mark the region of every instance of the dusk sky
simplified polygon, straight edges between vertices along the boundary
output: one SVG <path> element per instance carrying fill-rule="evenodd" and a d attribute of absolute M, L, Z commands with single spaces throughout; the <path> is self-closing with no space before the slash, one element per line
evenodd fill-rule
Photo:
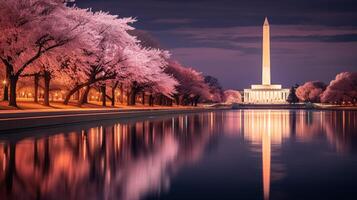
<path fill-rule="evenodd" d="M 98 10 L 108 11 L 112 14 L 117 14 L 121 17 L 135 17 L 139 21 L 132 25 L 138 29 L 150 32 L 164 47 L 172 52 L 174 58 L 201 71 L 206 75 L 211 75 L 217 77 L 225 89 L 239 89 L 248 88 L 252 84 L 261 84 L 261 54 L 262 26 L 265 16 L 269 17 L 271 33 L 271 51 L 272 83 L 281 84 L 285 87 L 311 80 L 320 80 L 328 83 L 337 73 L 345 71 L 357 71 L 357 0 L 351 0 L 214 0 L 76 0 L 78 7 L 88 7 Z"/>

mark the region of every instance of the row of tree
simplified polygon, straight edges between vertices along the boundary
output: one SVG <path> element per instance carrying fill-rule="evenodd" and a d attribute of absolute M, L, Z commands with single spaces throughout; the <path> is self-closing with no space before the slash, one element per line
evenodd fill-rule
<path fill-rule="evenodd" d="M 320 102 L 324 103 L 343 104 L 357 104 L 357 72 L 344 72 L 337 75 L 335 79 L 331 81 L 328 85 L 320 81 L 311 81 L 307 82 L 300 86 L 296 86 L 291 89 L 291 93 L 288 100 L 293 103 L 298 101 L 303 102 L 320 103 Z"/>
<path fill-rule="evenodd" d="M 221 101 L 223 92 L 216 79 L 212 77 L 205 77 L 199 72 L 189 67 L 184 66 L 177 61 L 171 59 L 169 52 L 156 47 L 150 43 L 145 34 L 137 34 L 131 25 L 136 20 L 132 18 L 123 18 L 101 11 L 97 12 L 68 5 L 65 0 L 0 0 L 0 27 L 1 31 L 0 38 L 0 75 L 5 79 L 4 99 L 9 101 L 9 106 L 17 106 L 17 84 L 26 77 L 33 77 L 34 99 L 38 102 L 38 88 L 40 79 L 43 79 L 44 95 L 44 104 L 49 105 L 51 85 L 56 84 L 66 91 L 64 102 L 67 105 L 75 94 L 79 93 L 78 103 L 82 104 L 87 102 L 88 93 L 92 87 L 99 88 L 102 94 L 102 99 L 104 106 L 107 99 L 111 100 L 114 106 L 115 90 L 119 88 L 126 91 L 129 105 L 134 105 L 136 97 L 139 93 L 149 94 L 149 104 L 153 104 L 155 98 L 162 104 L 171 105 L 175 102 L 182 105 L 196 105 L 201 101 Z"/>

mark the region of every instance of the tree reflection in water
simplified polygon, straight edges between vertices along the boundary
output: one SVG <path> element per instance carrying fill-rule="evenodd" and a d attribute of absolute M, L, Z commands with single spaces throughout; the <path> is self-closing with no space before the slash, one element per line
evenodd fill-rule
<path fill-rule="evenodd" d="M 224 135 L 239 136 L 250 143 L 252 151 L 261 154 L 263 197 L 269 199 L 271 182 L 284 176 L 283 164 L 273 159 L 274 152 L 279 150 L 284 141 L 291 139 L 303 142 L 311 141 L 322 133 L 337 152 L 346 153 L 355 150 L 356 133 L 352 130 L 357 130 L 357 114 L 352 112 L 333 112 L 248 110 L 241 111 L 213 112 L 153 119 L 133 122 L 108 123 L 90 128 L 83 128 L 79 125 L 71 130 L 44 136 L 5 138 L 0 141 L 0 196 L 6 199 L 115 199 L 140 200 L 149 194 L 153 194 L 169 190 L 171 180 L 182 166 L 198 162 L 216 136 Z"/>

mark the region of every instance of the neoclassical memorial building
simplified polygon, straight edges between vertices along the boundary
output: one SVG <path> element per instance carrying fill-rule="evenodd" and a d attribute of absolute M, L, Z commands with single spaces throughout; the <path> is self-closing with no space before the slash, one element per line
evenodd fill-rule
<path fill-rule="evenodd" d="M 289 89 L 282 89 L 282 85 L 272 84 L 271 83 L 270 60 L 270 30 L 269 23 L 266 17 L 263 26 L 263 43 L 262 47 L 263 51 L 262 60 L 262 85 L 252 85 L 250 89 L 244 89 L 244 103 L 263 104 L 275 104 L 285 103 L 289 93 Z"/>

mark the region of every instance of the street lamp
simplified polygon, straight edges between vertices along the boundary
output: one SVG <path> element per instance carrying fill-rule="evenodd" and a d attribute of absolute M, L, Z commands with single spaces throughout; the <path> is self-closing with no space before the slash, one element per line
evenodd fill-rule
<path fill-rule="evenodd" d="M 2 82 L 4 86 L 8 83 L 7 82 L 5 78 Z"/>

